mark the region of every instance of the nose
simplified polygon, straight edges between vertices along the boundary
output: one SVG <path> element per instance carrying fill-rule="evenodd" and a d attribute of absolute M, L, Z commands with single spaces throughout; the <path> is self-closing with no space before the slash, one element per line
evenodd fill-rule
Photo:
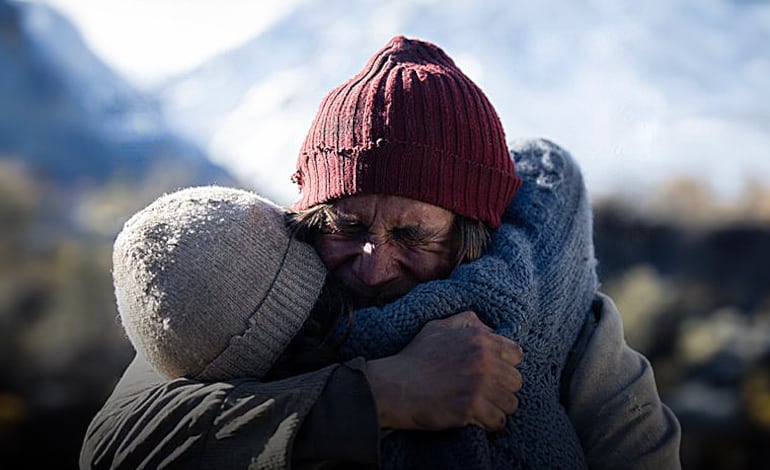
<path fill-rule="evenodd" d="M 399 274 L 397 263 L 395 257 L 394 247 L 385 242 L 378 243 L 373 240 L 368 240 L 362 245 L 360 253 L 353 265 L 353 271 L 357 278 L 366 286 L 373 287 L 383 285 L 397 278 Z"/>

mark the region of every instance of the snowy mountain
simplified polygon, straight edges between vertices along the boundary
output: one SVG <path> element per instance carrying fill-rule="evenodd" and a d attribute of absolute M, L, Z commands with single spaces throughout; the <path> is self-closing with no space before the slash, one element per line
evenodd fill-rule
<path fill-rule="evenodd" d="M 69 21 L 46 5 L 0 0 L 0 138 L 0 158 L 20 159 L 32 173 L 62 185 L 99 183 L 116 176 L 127 178 L 145 177 L 156 171 L 184 171 L 190 184 L 218 181 L 228 183 L 234 181 L 224 170 L 211 163 L 198 146 L 175 135 L 166 124 L 157 101 L 136 91 L 112 71 L 90 51 Z"/>
<path fill-rule="evenodd" d="M 757 2 L 702 2 L 680 1 L 639 7 L 602 0 L 584 2 L 491 0 L 479 3 L 457 0 L 321 1 L 305 0 L 253 39 L 164 84 L 158 95 L 171 122 L 210 152 L 213 158 L 282 203 L 293 201 L 297 191 L 289 182 L 297 152 L 323 94 L 362 68 L 367 58 L 396 33 L 435 41 L 483 88 L 497 108 L 509 137 L 549 137 L 572 151 L 583 166 L 589 187 L 595 193 L 628 192 L 644 195 L 667 178 L 696 178 L 723 194 L 736 195 L 748 179 L 770 180 L 770 135 L 765 131 L 770 100 L 770 69 L 765 55 L 770 38 L 769 8 Z M 734 152 L 735 141 L 740 142 L 741 152 Z"/>

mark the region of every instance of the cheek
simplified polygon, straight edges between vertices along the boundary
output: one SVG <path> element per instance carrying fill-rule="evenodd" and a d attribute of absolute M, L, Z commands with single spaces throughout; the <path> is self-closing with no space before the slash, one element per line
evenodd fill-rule
<path fill-rule="evenodd" d="M 420 282 L 424 282 L 447 277 L 451 273 L 453 265 L 448 254 L 431 252 L 411 252 L 404 253 L 402 265 L 408 270 L 413 278 Z"/>
<path fill-rule="evenodd" d="M 352 260 L 355 256 L 358 250 L 358 243 L 350 240 L 340 239 L 331 235 L 320 235 L 315 241 L 314 246 L 328 271 L 333 271 L 342 265 L 347 261 Z"/>

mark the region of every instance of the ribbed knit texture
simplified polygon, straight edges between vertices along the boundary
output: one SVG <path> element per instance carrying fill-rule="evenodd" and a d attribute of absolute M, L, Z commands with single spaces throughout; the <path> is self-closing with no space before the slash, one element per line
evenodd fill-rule
<path fill-rule="evenodd" d="M 383 468 L 455 468 L 459 469 L 520 468 L 585 468 L 583 452 L 575 431 L 559 399 L 559 379 L 569 350 L 576 338 L 592 302 L 597 287 L 590 206 L 578 166 L 567 152 L 547 141 L 535 140 L 514 143 L 511 152 L 525 183 L 504 215 L 503 224 L 495 233 L 490 248 L 482 258 L 460 266 L 448 279 L 422 284 L 397 301 L 383 308 L 369 308 L 356 312 L 350 336 L 343 349 L 346 357 L 362 356 L 371 359 L 392 355 L 401 350 L 419 331 L 426 322 L 470 309 L 497 332 L 518 342 L 526 353 L 519 368 L 524 379 L 519 408 L 508 420 L 503 432 L 490 435 L 475 426 L 441 432 L 394 432 L 382 443 Z"/>
<path fill-rule="evenodd" d="M 454 63 L 440 48 L 430 43 L 398 36 L 394 38 L 381 50 L 376 53 L 356 76 L 333 90 L 324 98 L 303 144 L 293 179 L 300 186 L 301 194 L 293 209 L 302 210 L 320 203 L 355 194 L 374 193 L 397 195 L 430 203 L 471 218 L 481 220 L 493 227 L 500 226 L 500 216 L 515 194 L 521 182 L 509 157 L 503 128 L 495 109 L 484 94 Z"/>
<path fill-rule="evenodd" d="M 215 380 L 249 376 L 260 377 L 269 369 L 301 327 L 317 299 L 325 279 L 325 268 L 312 247 L 292 239 L 285 224 L 283 211 L 271 202 L 247 191 L 212 186 L 186 189 L 161 197 L 127 221 L 115 242 L 113 253 L 113 278 L 119 313 L 126 332 L 136 350 L 154 367 L 170 378 L 183 376 L 205 380 Z"/>

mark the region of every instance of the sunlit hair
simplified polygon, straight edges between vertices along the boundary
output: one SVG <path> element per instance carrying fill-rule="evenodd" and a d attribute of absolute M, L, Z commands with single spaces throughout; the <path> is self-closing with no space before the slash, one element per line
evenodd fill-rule
<path fill-rule="evenodd" d="M 484 253 L 491 237 L 490 230 L 483 222 L 459 215 L 455 215 L 452 229 L 454 242 L 456 247 L 454 261 L 456 265 L 477 259 Z M 287 213 L 287 222 L 294 235 L 301 240 L 312 243 L 317 235 L 329 230 L 333 206 L 329 203 L 323 203 L 302 211 L 291 212 Z"/>

